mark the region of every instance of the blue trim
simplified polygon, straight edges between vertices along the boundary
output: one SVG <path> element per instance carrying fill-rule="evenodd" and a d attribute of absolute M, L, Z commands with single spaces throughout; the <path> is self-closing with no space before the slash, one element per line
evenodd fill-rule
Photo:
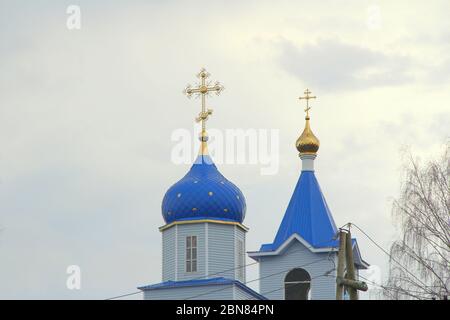
<path fill-rule="evenodd" d="M 366 269 L 371 265 L 362 259 L 358 244 L 356 238 L 352 238 L 352 246 L 355 250 L 356 248 L 356 253 L 354 256 L 354 261 L 357 268 L 358 269 Z M 262 256 L 264 256 L 264 253 L 268 253 L 276 251 L 277 250 L 272 250 L 273 245 L 271 244 L 263 244 L 260 249 L 259 251 L 253 252 L 249 252 L 249 256 L 253 259 L 257 261 L 258 261 L 259 257 L 260 256 L 253 256 L 252 254 L 258 253 L 262 253 Z M 332 245 L 328 247 L 331 250 L 339 247 L 339 242 L 340 241 L 337 240 L 333 241 Z M 280 255 L 282 254 L 284 250 L 276 254 L 274 255 Z M 292 238 L 291 242 L 297 239 L 293 238 Z M 314 248 L 317 249 L 322 249 L 320 248 Z"/>
<path fill-rule="evenodd" d="M 203 279 L 190 280 L 180 281 L 167 281 L 156 284 L 138 287 L 138 289 L 143 291 L 147 290 L 170 289 L 184 287 L 212 286 L 213 285 L 235 285 L 244 291 L 248 293 L 254 297 L 261 300 L 267 300 L 267 298 L 258 293 L 244 284 L 237 280 L 221 277 L 215 277 L 217 278 Z"/>
<path fill-rule="evenodd" d="M 269 299 L 258 293 L 244 284 L 237 280 L 234 280 L 236 285 L 244 291 L 248 293 L 256 298 L 260 300 L 267 300 Z"/>
<path fill-rule="evenodd" d="M 331 248 L 338 248 L 339 246 L 339 240 L 334 240 L 330 242 L 327 242 L 327 245 L 314 247 L 314 246 L 312 247 L 316 249 Z M 259 251 L 255 251 L 258 252 L 272 252 L 277 250 L 279 248 L 273 249 L 274 247 L 272 243 L 268 244 L 262 244 Z M 352 238 L 352 246 L 353 246 L 357 243 L 356 238 Z M 282 243 L 279 247 L 282 245 L 283 245 Z"/>
<path fill-rule="evenodd" d="M 180 219 L 175 220 L 178 221 L 187 221 L 204 220 L 215 220 L 229 222 L 236 222 L 235 220 L 227 218 L 219 217 L 201 216 L 197 217 L 188 217 Z"/>

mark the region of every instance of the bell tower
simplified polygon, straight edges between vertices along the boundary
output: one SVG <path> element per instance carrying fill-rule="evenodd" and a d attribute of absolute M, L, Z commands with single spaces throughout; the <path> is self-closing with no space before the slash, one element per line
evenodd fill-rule
<path fill-rule="evenodd" d="M 259 262 L 260 272 L 260 293 L 270 299 L 302 300 L 313 299 L 334 299 L 336 291 L 336 273 L 338 242 L 336 238 L 338 230 L 330 210 L 315 175 L 314 163 L 320 144 L 319 140 L 311 130 L 309 100 L 315 98 L 307 88 L 300 100 L 306 100 L 305 128 L 296 142 L 296 148 L 302 163 L 302 167 L 299 178 L 273 242 L 261 245 L 259 251 L 249 252 L 249 256 Z M 368 266 L 360 257 L 356 241 L 353 240 L 355 263 L 357 267 L 362 269 Z"/>

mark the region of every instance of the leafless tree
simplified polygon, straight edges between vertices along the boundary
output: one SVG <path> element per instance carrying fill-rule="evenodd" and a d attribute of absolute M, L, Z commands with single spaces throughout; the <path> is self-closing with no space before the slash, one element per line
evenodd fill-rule
<path fill-rule="evenodd" d="M 408 152 L 407 161 L 404 167 L 405 173 L 405 178 L 401 188 L 400 197 L 393 202 L 393 215 L 399 225 L 402 236 L 400 240 L 394 242 L 390 249 L 390 265 L 389 276 L 383 293 L 388 297 L 394 299 L 447 299 L 450 288 L 450 267 L 449 263 L 450 253 L 450 191 L 449 187 L 450 171 L 450 142 L 448 142 L 443 153 L 439 159 L 431 160 L 424 166 Z"/>

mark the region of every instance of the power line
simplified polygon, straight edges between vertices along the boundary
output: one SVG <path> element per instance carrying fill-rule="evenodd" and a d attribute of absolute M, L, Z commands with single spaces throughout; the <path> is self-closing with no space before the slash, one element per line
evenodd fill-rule
<path fill-rule="evenodd" d="M 290 269 L 282 270 L 282 271 L 270 274 L 263 277 L 256 278 L 252 280 L 244 282 L 244 284 L 246 284 L 270 277 L 276 275 L 284 273 L 292 269 L 293 268 L 288 268 Z M 195 298 L 212 293 L 221 291 L 227 289 L 228 289 L 228 287 L 224 287 L 219 289 L 213 290 L 203 293 L 193 296 L 187 298 L 184 300 L 189 300 Z M 300 268 L 304 267 L 323 261 L 328 259 L 328 257 L 326 258 L 322 258 L 305 264 L 300 266 L 294 267 L 295 268 Z"/>
<path fill-rule="evenodd" d="M 427 286 L 423 281 L 416 276 L 399 262 L 390 255 L 392 254 L 389 253 L 371 237 L 363 230 L 357 225 L 352 223 L 348 223 L 349 227 L 353 225 L 354 226 L 360 231 L 375 245 L 383 252 L 393 261 L 396 263 L 409 274 L 413 277 L 418 281 L 426 288 Z M 433 294 L 434 294 L 434 292 L 430 291 L 432 292 L 427 292 Z"/>
<path fill-rule="evenodd" d="M 128 296 L 134 295 L 140 293 L 142 293 L 142 291 L 138 291 L 136 292 L 125 294 L 118 296 L 113 297 L 105 299 L 106 300 L 112 300 Z"/>
<path fill-rule="evenodd" d="M 249 283 L 266 278 L 275 275 L 286 272 L 288 270 L 284 270 L 282 271 L 277 273 L 271 274 L 267 276 L 258 278 L 245 282 L 243 283 L 245 284 Z M 201 296 L 207 294 L 227 289 L 227 287 L 223 288 L 222 288 L 204 293 L 191 297 L 184 299 L 187 300 Z M 331 251 L 327 254 L 327 259 L 323 258 L 315 262 L 306 264 L 305 266 L 308 265 L 324 260 L 329 259 L 331 252 Z M 301 249 L 292 251 L 291 253 L 294 253 L 303 251 L 309 248 L 306 248 L 302 247 Z M 335 236 L 332 239 L 318 243 L 316 246 L 321 244 L 328 243 L 333 240 L 334 240 Z M 252 263 L 250 265 L 254 264 L 256 263 Z"/>
<path fill-rule="evenodd" d="M 238 266 L 233 268 L 225 269 L 221 271 L 217 272 L 202 276 L 196 277 L 188 280 L 200 280 L 208 278 L 214 275 L 217 275 L 238 269 L 248 267 L 254 265 L 258 263 L 257 261 L 241 266 Z M 133 295 L 139 293 L 143 292 L 142 291 L 138 291 L 136 292 L 135 292 L 118 296 L 106 299 L 104 300 L 110 300 L 128 296 Z"/>
<path fill-rule="evenodd" d="M 329 270 L 329 271 L 323 274 L 319 275 L 316 276 L 311 278 L 310 281 L 317 278 L 327 276 L 335 278 L 337 277 L 328 274 L 332 271 L 334 271 L 334 268 L 333 270 Z M 286 287 L 284 286 L 283 286 L 276 289 L 269 291 L 267 291 L 259 294 L 264 295 L 269 294 L 283 289 Z M 301 284 L 302 284 L 305 282 L 300 282 L 293 285 L 291 286 L 295 286 Z"/>
<path fill-rule="evenodd" d="M 413 296 L 417 298 L 418 297 L 412 294 L 423 294 L 428 292 L 409 290 L 401 288 L 391 287 L 382 285 L 375 282 L 361 275 L 358 276 L 362 278 L 373 285 L 385 290 L 390 291 L 398 292 L 403 293 L 409 293 Z"/>
<path fill-rule="evenodd" d="M 408 290 L 400 288 L 390 287 L 379 284 L 359 274 L 358 277 L 363 279 L 370 284 L 371 284 L 385 290 L 390 291 L 400 292 L 415 293 L 423 294 L 425 292 L 421 291 L 418 291 Z M 327 274 L 323 275 L 326 276 L 335 278 L 337 277 Z"/>
<path fill-rule="evenodd" d="M 341 229 L 346 226 L 349 226 L 349 228 L 353 225 L 361 232 L 377 247 L 404 270 L 422 284 L 426 288 L 428 287 L 423 281 L 418 278 L 399 262 L 391 256 L 392 255 L 380 245 L 361 228 L 357 225 L 349 222 L 338 229 Z M 245 265 L 227 269 L 218 272 L 195 278 L 188 280 L 199 280 L 231 271 L 242 268 L 245 268 L 259 263 L 256 261 Z M 383 289 L 399 292 L 418 293 L 423 293 L 425 292 L 388 287 L 381 285 L 369 280 L 363 276 L 359 275 L 362 278 Z M 272 274 L 245 282 L 243 283 L 245 284 L 253 282 L 272 276 L 288 271 L 289 270 L 283 270 L 283 271 Z M 219 291 L 227 289 L 229 287 L 219 288 L 221 289 L 214 290 L 194 296 L 185 299 L 187 300 Z M 141 291 L 134 292 L 117 296 L 106 299 L 104 300 L 111 300 L 129 296 L 137 294 L 143 292 Z M 299 268 L 328 259 L 332 251 L 330 251 L 326 259 L 324 258 L 302 266 L 296 267 Z M 335 236 L 331 239 L 315 245 L 317 246 L 335 240 Z M 281 290 L 284 286 L 277 289 L 273 290 L 269 292 L 261 293 L 262 295 Z M 304 248 L 290 252 L 292 253 L 298 252 L 305 250 Z M 324 276 L 329 276 L 331 275 L 324 274 L 312 278 L 312 279 Z M 434 294 L 434 292 L 426 290 L 426 293 L 430 294 Z"/>
<path fill-rule="evenodd" d="M 211 276 L 218 275 L 241 268 L 245 268 L 259 263 L 256 261 L 242 266 L 232 267 L 234 268 L 225 269 L 221 271 L 202 276 L 196 277 L 188 280 L 200 280 L 210 278 Z M 110 298 L 104 300 L 111 300 L 129 296 L 137 294 L 143 291 L 138 291 L 134 292 L 117 296 Z M 192 299 L 200 296 L 218 291 L 224 290 L 229 287 L 224 287 L 226 288 L 222 288 L 204 293 L 194 296 L 186 298 L 186 300 Z M 336 239 L 337 234 L 335 234 L 333 238 L 319 243 L 314 246 L 319 246 L 323 244 L 328 243 Z M 273 275 L 280 274 L 276 273 L 271 275 L 260 278 L 254 279 L 243 283 L 245 284 L 260 280 Z M 290 252 L 294 253 L 303 251 L 309 248 L 303 248 Z M 349 222 L 338 229 L 339 230 L 350 224 Z M 326 259 L 330 259 L 329 258 L 332 252 L 331 250 L 328 254 Z M 325 260 L 325 258 L 319 260 Z M 286 272 L 287 270 L 281 271 Z"/>
<path fill-rule="evenodd" d="M 241 268 L 245 268 L 259 263 L 256 261 L 245 265 L 227 269 L 217 272 L 202 276 L 196 277 L 188 280 L 200 280 L 210 278 L 211 276 L 218 275 L 231 271 L 236 270 Z M 136 291 L 138 292 L 134 292 L 117 296 L 110 298 L 104 299 L 106 300 L 110 300 L 117 299 L 123 297 L 134 295 L 143 292 L 141 291 Z M 335 240 L 335 237 L 334 237 L 330 239 L 316 244 L 316 246 L 319 246 L 323 244 L 328 243 L 333 240 Z M 295 250 L 290 253 L 293 253 L 303 251 L 309 248 L 300 248 L 302 249 Z M 326 258 L 328 259 L 331 253 L 331 250 Z M 257 279 L 253 280 L 251 281 L 256 281 Z"/>

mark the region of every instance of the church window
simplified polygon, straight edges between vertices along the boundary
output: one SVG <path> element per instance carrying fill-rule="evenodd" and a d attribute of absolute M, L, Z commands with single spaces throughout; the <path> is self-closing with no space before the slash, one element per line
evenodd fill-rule
<path fill-rule="evenodd" d="M 288 272 L 285 278 L 285 300 L 308 300 L 310 291 L 311 283 L 311 278 L 309 274 L 306 270 L 299 268 L 295 268 Z"/>
<path fill-rule="evenodd" d="M 187 236 L 186 239 L 186 272 L 196 272 L 197 270 L 197 236 Z"/>

